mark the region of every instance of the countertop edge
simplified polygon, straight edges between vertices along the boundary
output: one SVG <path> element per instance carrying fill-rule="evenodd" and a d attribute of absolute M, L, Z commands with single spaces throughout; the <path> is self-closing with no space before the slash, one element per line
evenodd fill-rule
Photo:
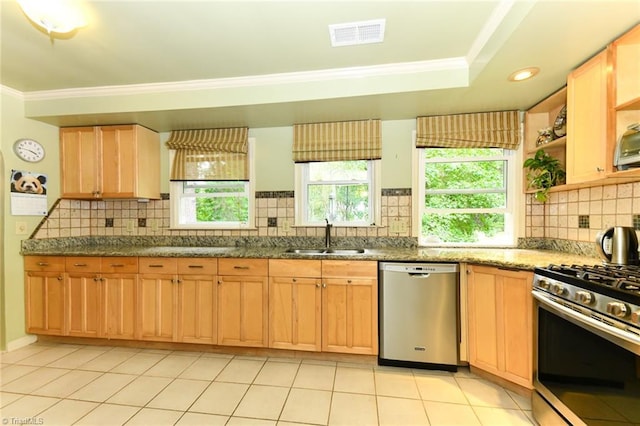
<path fill-rule="evenodd" d="M 86 247 L 21 250 L 20 254 L 24 256 L 133 257 L 204 257 L 227 258 L 309 259 L 318 260 L 359 260 L 382 261 L 470 263 L 532 271 L 536 267 L 544 267 L 550 264 L 587 264 L 591 265 L 601 263 L 600 259 L 561 252 L 544 250 L 497 248 L 486 249 L 472 248 L 383 248 L 367 249 L 365 253 L 344 255 L 328 254 L 305 254 L 287 253 L 286 248 L 276 247 L 265 248 L 237 247 L 183 247 L 171 246 L 145 247 L 137 246 L 103 247 L 90 247 Z"/>

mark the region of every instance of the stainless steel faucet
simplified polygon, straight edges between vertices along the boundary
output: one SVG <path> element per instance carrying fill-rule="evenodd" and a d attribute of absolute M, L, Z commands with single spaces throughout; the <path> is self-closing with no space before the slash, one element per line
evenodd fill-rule
<path fill-rule="evenodd" d="M 325 219 L 326 223 L 325 232 L 325 247 L 328 248 L 330 247 L 331 241 L 331 230 L 332 224 L 330 224 L 328 219 L 326 217 Z"/>

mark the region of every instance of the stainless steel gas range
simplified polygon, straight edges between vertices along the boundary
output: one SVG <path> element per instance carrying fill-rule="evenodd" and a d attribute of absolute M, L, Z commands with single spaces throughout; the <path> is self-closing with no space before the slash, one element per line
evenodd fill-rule
<path fill-rule="evenodd" d="M 640 267 L 604 265 L 551 265 L 545 268 L 536 268 L 534 272 L 533 294 L 535 305 L 536 346 L 533 415 L 541 425 L 566 423 L 574 425 L 640 424 Z"/>

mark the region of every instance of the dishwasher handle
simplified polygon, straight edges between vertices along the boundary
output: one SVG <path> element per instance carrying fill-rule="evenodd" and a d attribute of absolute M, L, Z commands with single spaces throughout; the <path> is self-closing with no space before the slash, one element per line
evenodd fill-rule
<path fill-rule="evenodd" d="M 427 278 L 431 276 L 431 273 L 408 273 L 408 275 L 412 278 Z"/>

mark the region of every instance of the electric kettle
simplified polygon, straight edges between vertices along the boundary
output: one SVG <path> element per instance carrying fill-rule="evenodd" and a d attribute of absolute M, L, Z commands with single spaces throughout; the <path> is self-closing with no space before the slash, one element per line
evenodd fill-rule
<path fill-rule="evenodd" d="M 599 232 L 596 238 L 597 250 L 605 263 L 619 265 L 636 265 L 640 263 L 638 249 L 638 239 L 635 229 L 631 227 L 616 226 L 603 231 Z"/>

